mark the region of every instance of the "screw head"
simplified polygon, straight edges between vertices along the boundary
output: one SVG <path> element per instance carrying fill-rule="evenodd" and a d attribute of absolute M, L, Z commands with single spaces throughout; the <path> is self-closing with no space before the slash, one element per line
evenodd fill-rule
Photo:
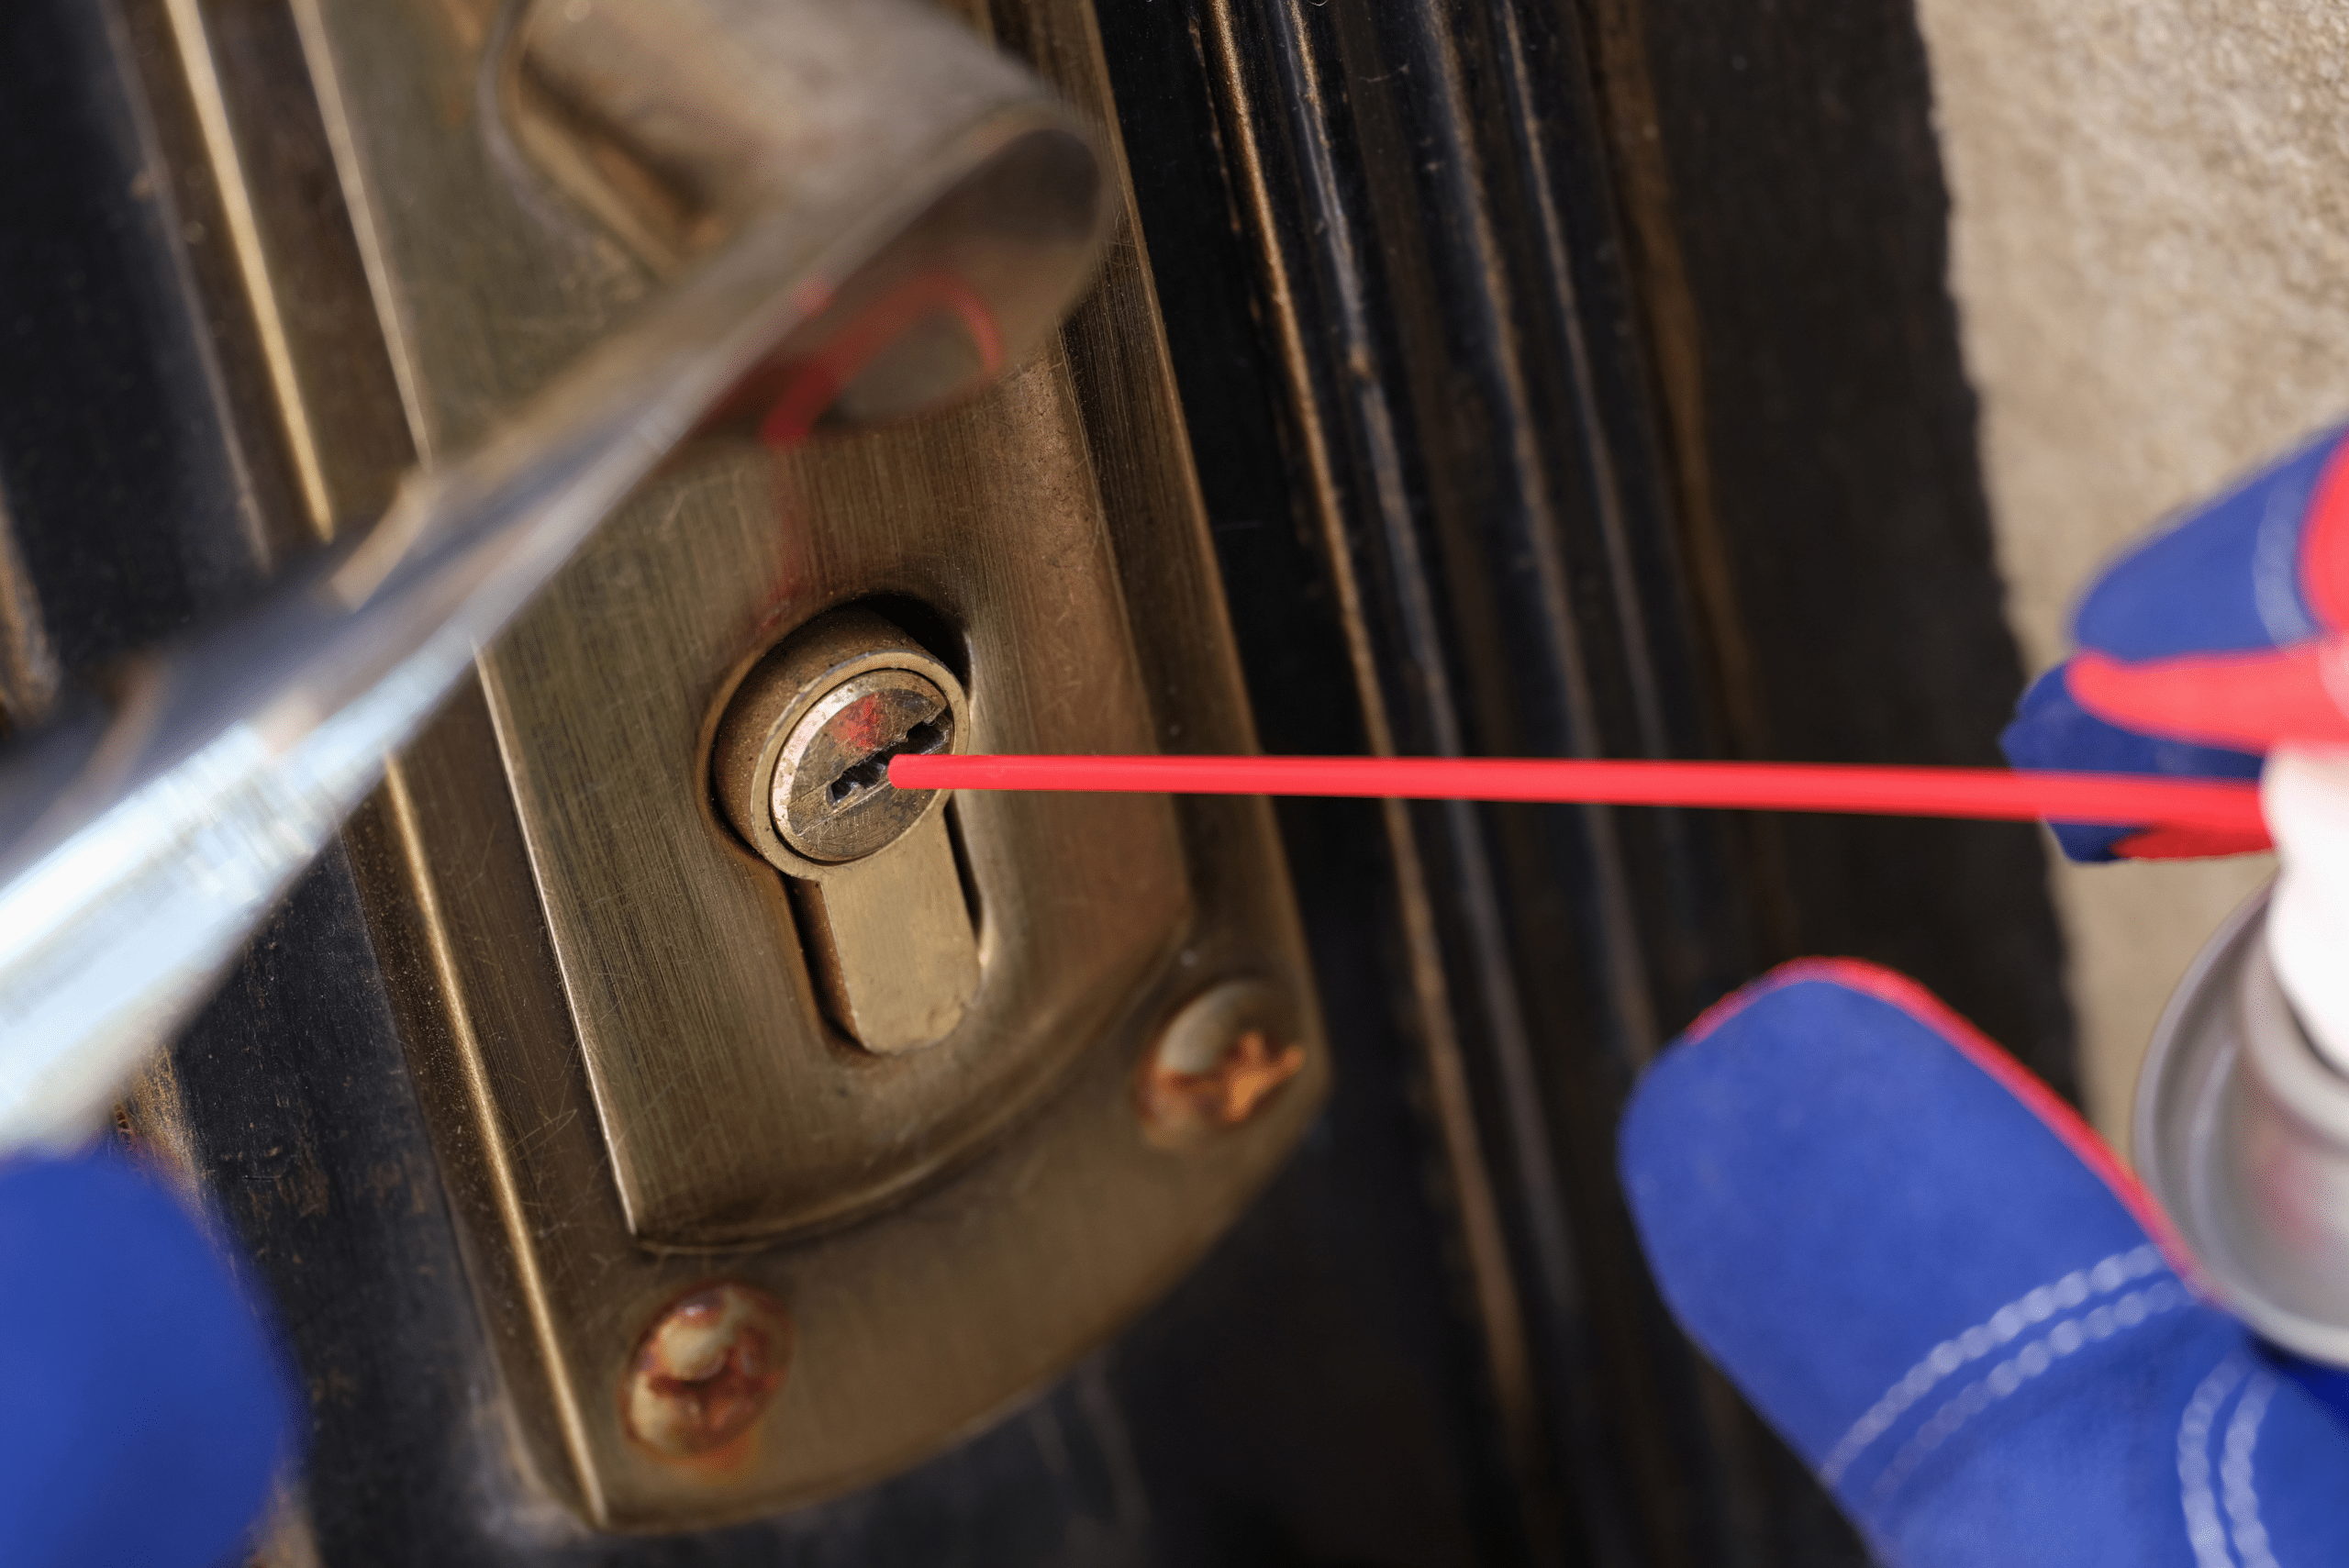
<path fill-rule="evenodd" d="M 698 1289 L 666 1307 L 645 1330 L 622 1383 L 622 1423 L 633 1441 L 654 1457 L 666 1461 L 722 1461 L 749 1435 L 783 1385 L 792 1346 L 790 1320 L 774 1298 L 746 1284 L 725 1283 Z"/>
<path fill-rule="evenodd" d="M 1283 992 L 1262 981 L 1229 981 L 1208 989 L 1174 1014 L 1142 1062 L 1137 1084 L 1137 1106 L 1146 1138 L 1162 1148 L 1187 1148 L 1250 1121 L 1304 1068 L 1306 1058 L 1294 1011 Z"/>
<path fill-rule="evenodd" d="M 901 753 L 952 751 L 956 722 L 946 695 L 934 682 L 908 669 L 878 669 L 850 677 L 822 693 L 793 726 L 776 760 L 769 802 L 775 828 L 788 846 L 813 860 L 838 862 L 862 858 L 891 843 L 921 817 L 936 791 L 898 791 L 887 778 L 888 759 Z"/>

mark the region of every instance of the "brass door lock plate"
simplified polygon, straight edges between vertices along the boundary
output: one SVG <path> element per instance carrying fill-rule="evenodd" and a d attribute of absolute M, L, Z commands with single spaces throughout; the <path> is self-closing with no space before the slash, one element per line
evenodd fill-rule
<path fill-rule="evenodd" d="M 1181 1275 L 1269 1178 L 1314 1116 L 1330 1072 L 1268 806 L 1249 798 L 897 794 L 885 773 L 893 749 L 1049 752 L 1252 750 L 1252 733 L 1139 237 L 1115 187 L 1120 234 L 1097 289 L 1054 340 L 974 403 L 890 429 L 779 453 L 745 440 L 674 465 L 610 521 L 507 635 L 351 830 L 377 938 L 500 1368 L 518 1451 L 535 1480 L 597 1529 L 671 1530 L 763 1514 L 871 1482 L 959 1438 L 1099 1343 Z M 693 258 L 725 190 L 676 183 L 677 149 L 731 145 L 761 51 L 838 50 L 803 73 L 847 147 L 952 104 L 952 91 L 858 99 L 832 66 L 886 61 L 878 80 L 952 83 L 972 37 L 905 0 L 561 0 L 488 27 L 485 4 L 294 0 L 360 246 L 391 370 L 371 416 L 317 406 L 306 428 L 329 489 L 401 430 L 429 453 L 469 439 Z M 993 0 L 993 20 L 1115 145 L 1097 46 L 1085 0 Z M 646 82 L 700 83 L 691 114 L 588 114 L 652 51 L 743 28 L 745 43 L 707 83 L 666 56 Z M 332 384 L 333 356 L 294 331 L 295 385 Z M 788 399 L 736 421 L 751 434 L 823 422 Z M 561 50 L 535 71 L 514 62 L 543 11 Z M 960 317 L 938 351 L 984 352 L 985 331 Z M 823 172 L 769 158 L 764 192 Z"/>

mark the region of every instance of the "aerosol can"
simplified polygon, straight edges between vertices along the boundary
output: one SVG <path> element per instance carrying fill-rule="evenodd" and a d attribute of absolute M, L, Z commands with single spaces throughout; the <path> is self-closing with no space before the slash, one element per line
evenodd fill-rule
<path fill-rule="evenodd" d="M 2271 754 L 2262 783 L 2263 801 L 2282 862 L 2277 878 L 2228 920 L 2199 956 L 2159 1022 L 2139 1084 L 2134 1130 L 2137 1164 L 2225 1303 L 2272 1341 L 2311 1359 L 2349 1367 L 2349 752 L 2283 748 Z"/>

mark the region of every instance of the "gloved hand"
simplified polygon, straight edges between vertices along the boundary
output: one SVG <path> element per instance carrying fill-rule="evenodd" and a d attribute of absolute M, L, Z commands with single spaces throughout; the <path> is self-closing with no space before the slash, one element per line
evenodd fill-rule
<path fill-rule="evenodd" d="M 1868 964 L 1818 959 L 1785 967 L 1718 1006 L 1656 1062 L 1635 1093 L 1620 1136 L 1624 1188 L 1660 1288 L 1681 1323 L 1811 1465 L 1885 1562 L 1901 1568 L 2137 1565 L 2218 1568 L 2349 1562 L 2349 1381 L 2277 1353 L 2198 1293 L 2189 1261 L 2151 1200 L 2087 1126 L 2004 1053 L 1911 982 Z M 2075 625 L 2081 653 L 2032 687 L 2004 743 L 2018 766 L 2254 776 L 2272 743 L 2349 739 L 2349 469 L 2337 431 L 2296 452 L 2118 562 L 2087 595 Z M 2265 843 L 2108 827 L 2055 826 L 2076 860 L 2230 852 Z"/>
<path fill-rule="evenodd" d="M 264 1328 L 191 1212 L 150 1175 L 114 1154 L 0 1161 L 0 1561 L 14 1568 L 216 1568 L 244 1561 L 243 1549 L 289 1448 L 295 1415 L 284 1366 Z"/>
<path fill-rule="evenodd" d="M 2077 655 L 2041 677 L 2024 695 L 2001 743 L 2014 766 L 2248 778 L 2258 776 L 2264 753 L 2279 741 L 2349 742 L 2349 462 L 2343 462 L 2343 431 L 2335 429 L 2315 439 L 2162 531 L 2110 566 L 2084 597 L 2074 620 Z M 2267 847 L 2266 840 L 2097 825 L 2054 824 L 2055 834 L 2066 855 L 2078 862 L 2221 854 Z"/>

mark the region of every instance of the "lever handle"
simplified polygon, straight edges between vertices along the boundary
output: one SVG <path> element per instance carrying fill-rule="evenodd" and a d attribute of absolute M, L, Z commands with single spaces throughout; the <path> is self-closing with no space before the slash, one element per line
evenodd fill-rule
<path fill-rule="evenodd" d="M 474 657 L 640 482 L 692 440 L 752 438 L 787 446 L 818 428 L 869 423 L 932 407 L 983 385 L 1051 328 L 1087 279 L 1107 221 L 1106 172 L 1090 139 L 1037 81 L 941 14 L 908 0 L 541 0 L 522 17 L 507 61 L 506 119 L 540 171 L 669 277 L 662 291 L 461 461 L 412 477 L 375 528 L 207 635 L 131 670 L 109 719 L 90 716 L 28 741 L 0 764 L 0 1148 L 78 1143 L 98 1126 L 122 1078 L 199 1005 L 245 938 L 381 775 L 383 758 L 419 729 Z"/>

